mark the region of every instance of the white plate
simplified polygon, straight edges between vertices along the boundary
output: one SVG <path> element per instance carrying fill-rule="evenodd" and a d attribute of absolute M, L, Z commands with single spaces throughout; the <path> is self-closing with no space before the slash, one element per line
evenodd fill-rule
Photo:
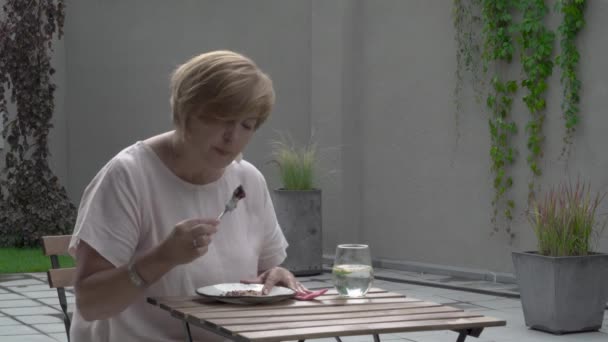
<path fill-rule="evenodd" d="M 224 283 L 226 284 L 218 284 L 199 288 L 195 291 L 200 295 L 218 300 L 223 302 L 237 304 L 248 304 L 271 303 L 291 298 L 295 296 L 296 292 L 286 287 L 274 286 L 268 295 L 252 296 L 226 296 L 226 293 L 230 291 L 239 291 L 252 290 L 261 292 L 263 285 L 259 284 Z"/>

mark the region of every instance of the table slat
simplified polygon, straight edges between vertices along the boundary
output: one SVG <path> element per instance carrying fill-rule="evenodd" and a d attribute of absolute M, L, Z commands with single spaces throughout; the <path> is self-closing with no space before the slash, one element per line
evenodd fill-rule
<path fill-rule="evenodd" d="M 308 321 L 259 324 L 226 325 L 221 326 L 232 333 L 239 333 L 251 331 L 262 331 L 275 330 L 332 326 L 357 325 L 364 324 L 415 321 L 453 319 L 454 318 L 470 318 L 483 316 L 473 312 L 446 312 L 442 313 L 436 313 L 413 315 L 403 315 L 391 316 L 373 317 L 355 318 L 331 320 L 322 320 Z"/>
<path fill-rule="evenodd" d="M 392 298 L 370 298 L 342 300 L 319 300 L 309 301 L 287 300 L 272 304 L 258 305 L 249 305 L 227 304 L 221 303 L 215 304 L 201 304 L 192 307 L 178 308 L 177 309 L 172 306 L 166 308 L 178 311 L 183 314 L 194 314 L 200 312 L 226 312 L 235 311 L 240 312 L 257 311 L 273 309 L 307 308 L 314 307 L 350 306 L 355 305 L 366 305 L 381 304 L 402 303 L 419 302 L 420 300 L 414 298 L 398 297 Z"/>
<path fill-rule="evenodd" d="M 413 315 L 430 313 L 451 312 L 459 312 L 464 310 L 447 306 L 432 306 L 430 307 L 416 307 L 404 309 L 383 310 L 340 313 L 327 314 L 323 313 L 311 315 L 303 315 L 263 317 L 231 318 L 207 319 L 208 322 L 217 325 L 232 325 L 247 324 L 270 323 L 276 323 L 298 321 L 328 320 L 337 319 L 359 318 L 368 317 L 380 317 L 398 315 Z"/>
<path fill-rule="evenodd" d="M 159 305 L 164 309 L 175 309 L 199 307 L 203 304 L 213 306 L 213 310 L 218 309 L 223 309 L 232 308 L 236 310 L 248 310 L 256 307 L 263 306 L 267 307 L 272 306 L 282 306 L 286 303 L 301 302 L 296 300 L 275 303 L 271 304 L 257 305 L 249 305 L 247 306 L 235 304 L 229 304 L 217 301 L 216 300 L 199 296 L 200 297 L 182 297 L 184 298 L 179 300 L 173 299 L 157 299 L 151 304 Z M 404 298 L 403 294 L 391 292 L 379 292 L 368 295 L 361 299 L 366 299 L 370 298 L 377 299 L 381 298 L 385 299 L 392 298 Z M 334 301 L 343 303 L 348 300 L 337 295 L 322 295 L 311 301 L 306 301 L 306 303 L 318 303 L 321 301 L 333 300 Z M 316 304 L 289 304 L 292 305 L 308 306 Z M 211 309 L 210 307 L 206 307 L 206 309 Z"/>
<path fill-rule="evenodd" d="M 337 335 L 344 336 L 371 334 L 379 334 L 414 331 L 445 330 L 457 330 L 471 328 L 498 326 L 504 326 L 507 322 L 491 317 L 483 316 L 485 317 L 464 318 L 446 319 L 442 320 L 412 321 L 384 323 L 375 323 L 354 325 L 332 326 L 278 330 L 247 332 L 239 334 L 241 336 L 255 342 L 269 342 L 289 340 L 297 340 L 330 337 Z"/>
<path fill-rule="evenodd" d="M 194 295 L 192 296 L 183 296 L 175 297 L 177 296 L 161 297 L 148 297 L 147 299 L 148 303 L 155 305 L 159 305 L 163 303 L 168 305 L 172 303 L 175 304 L 179 302 L 202 301 L 207 301 L 211 303 L 217 302 L 215 300 L 198 295 Z M 396 294 L 386 290 L 378 288 L 371 288 L 366 296 L 372 298 L 377 296 L 381 297 L 389 292 L 393 296 Z M 330 288 L 324 295 L 319 297 L 320 298 L 327 296 L 337 296 L 338 294 L 335 288 Z M 400 294 L 401 297 L 405 295 Z"/>
<path fill-rule="evenodd" d="M 206 312 L 204 311 L 192 313 L 185 313 L 180 310 L 171 311 L 176 317 L 185 317 L 201 320 L 216 318 L 233 318 L 256 317 L 289 316 L 287 315 L 309 315 L 331 313 L 360 312 L 379 310 L 402 309 L 417 307 L 422 307 L 441 306 L 441 304 L 426 302 L 398 303 L 359 305 L 333 306 L 324 306 L 304 308 L 282 308 L 266 310 L 235 311 L 219 312 Z"/>

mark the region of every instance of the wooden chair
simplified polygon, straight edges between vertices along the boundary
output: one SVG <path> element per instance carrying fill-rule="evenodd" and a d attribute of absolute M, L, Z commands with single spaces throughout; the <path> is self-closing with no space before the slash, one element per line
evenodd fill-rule
<path fill-rule="evenodd" d="M 68 340 L 68 342 L 70 341 L 69 333 L 71 322 L 71 318 L 68 312 L 68 306 L 65 291 L 65 287 L 72 287 L 74 284 L 75 268 L 61 268 L 58 256 L 61 255 L 68 255 L 68 248 L 72 235 L 63 235 L 61 236 L 45 236 L 42 238 L 43 242 L 43 251 L 45 255 L 50 257 L 52 268 L 47 271 L 48 282 L 50 287 L 56 289 L 59 301 L 64 317 L 64 323 Z"/>

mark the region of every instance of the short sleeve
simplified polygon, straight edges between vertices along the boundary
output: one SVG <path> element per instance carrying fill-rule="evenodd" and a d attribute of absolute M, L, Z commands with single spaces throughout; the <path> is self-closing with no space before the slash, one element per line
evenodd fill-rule
<path fill-rule="evenodd" d="M 140 237 L 140 218 L 136 197 L 134 179 L 131 174 L 133 166 L 129 161 L 120 160 L 115 158 L 102 168 L 85 190 L 80 204 L 75 227 L 69 250 L 71 255 L 75 255 L 76 248 L 80 240 L 84 241 L 115 266 L 118 267 L 129 262 L 132 258 Z"/>
<path fill-rule="evenodd" d="M 263 237 L 262 247 L 258 263 L 258 271 L 263 271 L 279 265 L 284 261 L 287 256 L 286 251 L 288 244 L 287 240 L 286 240 L 279 224 L 277 218 L 269 191 L 264 178 L 260 172 L 261 181 L 262 183 L 261 190 L 263 194 L 263 206 L 261 212 L 263 216 L 261 222 L 263 223 L 264 239 Z"/>

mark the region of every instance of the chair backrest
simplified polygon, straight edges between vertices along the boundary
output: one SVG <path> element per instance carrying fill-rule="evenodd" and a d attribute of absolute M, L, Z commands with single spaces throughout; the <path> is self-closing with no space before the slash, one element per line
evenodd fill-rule
<path fill-rule="evenodd" d="M 64 255 L 68 255 L 68 247 L 71 239 L 71 235 L 63 235 L 59 236 L 43 236 L 43 254 L 50 257 L 52 268 L 47 271 L 48 282 L 51 288 L 59 288 L 73 286 L 74 283 L 75 267 L 67 268 L 61 268 L 59 264 L 59 260 L 58 256 Z"/>
<path fill-rule="evenodd" d="M 50 258 L 52 268 L 47 271 L 48 282 L 50 287 L 57 289 L 57 292 L 60 305 L 64 315 L 64 323 L 68 340 L 70 341 L 69 333 L 71 322 L 71 318 L 68 312 L 67 301 L 64 288 L 67 287 L 73 286 L 75 281 L 75 267 L 65 268 L 61 268 L 59 261 L 59 255 L 68 255 L 68 248 L 72 235 L 62 235 L 60 236 L 45 236 L 42 238 L 43 244 L 43 253 Z"/>

